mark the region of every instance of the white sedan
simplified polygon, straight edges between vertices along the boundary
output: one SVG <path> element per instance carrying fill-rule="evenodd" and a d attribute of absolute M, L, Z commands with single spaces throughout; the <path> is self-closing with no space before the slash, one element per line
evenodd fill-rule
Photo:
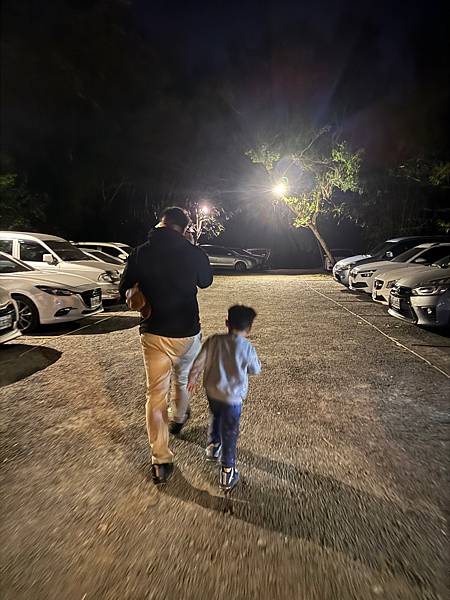
<path fill-rule="evenodd" d="M 389 314 L 400 319 L 422 326 L 437 328 L 445 328 L 450 326 L 450 268 L 442 268 L 430 267 L 400 279 L 392 288 L 389 299 Z"/>
<path fill-rule="evenodd" d="M 381 261 L 369 262 L 353 267 L 350 272 L 349 283 L 350 290 L 361 291 L 372 294 L 373 285 L 375 277 L 381 270 L 385 270 L 392 268 L 407 268 L 410 266 L 428 266 L 447 255 L 450 250 L 450 243 L 422 243 L 404 252 L 390 261 L 382 260 Z"/>
<path fill-rule="evenodd" d="M 372 299 L 376 302 L 388 305 L 388 303 L 390 292 L 396 283 L 398 279 L 415 275 L 424 271 L 429 273 L 428 268 L 421 265 L 412 265 L 411 263 L 407 263 L 408 269 L 407 271 L 401 267 L 406 265 L 400 265 L 394 266 L 393 263 L 391 268 L 386 270 L 382 270 L 376 274 L 373 285 L 372 294 Z M 450 255 L 448 255 L 443 258 L 433 263 L 430 267 L 447 268 L 450 266 Z M 446 251 L 450 252 L 449 247 Z"/>
<path fill-rule="evenodd" d="M 0 343 L 10 341 L 21 335 L 18 325 L 19 316 L 17 304 L 12 298 L 10 294 L 6 289 L 0 288 Z"/>
<path fill-rule="evenodd" d="M 77 320 L 102 311 L 101 287 L 96 287 L 93 282 L 83 277 L 66 273 L 51 273 L 39 271 L 0 251 L 0 286 L 8 291 L 17 304 L 19 315 L 18 327 L 23 332 L 30 332 L 37 328 L 40 324 L 44 325 Z"/>

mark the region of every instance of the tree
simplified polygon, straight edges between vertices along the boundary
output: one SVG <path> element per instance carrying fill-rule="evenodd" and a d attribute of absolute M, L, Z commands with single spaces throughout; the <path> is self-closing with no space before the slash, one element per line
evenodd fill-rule
<path fill-rule="evenodd" d="M 214 238 L 219 236 L 224 230 L 224 225 L 223 223 L 228 217 L 223 208 L 211 207 L 205 204 L 191 203 L 189 209 L 193 218 L 193 232 L 195 244 L 198 245 L 200 237 L 204 235 L 209 238 Z"/>
<path fill-rule="evenodd" d="M 330 133 L 330 128 L 327 127 L 315 132 L 306 139 L 296 138 L 291 142 L 286 144 L 286 148 L 274 148 L 267 144 L 263 144 L 247 153 L 253 163 L 262 165 L 268 175 L 273 191 L 294 215 L 293 226 L 308 228 L 314 235 L 326 255 L 333 265 L 334 260 L 328 245 L 319 231 L 318 216 L 326 214 L 342 214 L 345 203 L 344 193 L 361 193 L 359 178 L 361 159 L 361 152 L 352 152 L 345 142 L 337 141 Z"/>
<path fill-rule="evenodd" d="M 21 181 L 16 174 L 8 173 L 0 175 L 0 221 L 4 229 L 15 230 L 32 230 L 40 226 L 45 223 L 45 211 L 47 203 L 46 195 L 40 194 L 32 194 L 28 189 L 26 180 Z"/>

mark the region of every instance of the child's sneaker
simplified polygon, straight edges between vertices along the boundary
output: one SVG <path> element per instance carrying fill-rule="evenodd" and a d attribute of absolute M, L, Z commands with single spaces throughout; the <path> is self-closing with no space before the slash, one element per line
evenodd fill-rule
<path fill-rule="evenodd" d="M 231 491 L 235 487 L 239 480 L 239 476 L 238 472 L 236 468 L 228 467 L 222 467 L 220 475 L 220 484 L 219 482 L 220 488 L 224 491 Z"/>
<path fill-rule="evenodd" d="M 215 444 L 213 443 L 209 444 L 206 449 L 205 454 L 206 452 L 206 457 L 208 461 L 216 461 L 220 458 L 222 446 L 220 442 Z"/>

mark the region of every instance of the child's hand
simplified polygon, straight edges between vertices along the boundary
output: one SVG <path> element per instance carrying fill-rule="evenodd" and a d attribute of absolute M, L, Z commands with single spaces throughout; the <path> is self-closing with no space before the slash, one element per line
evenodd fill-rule
<path fill-rule="evenodd" d="M 195 381 L 189 381 L 187 385 L 187 389 L 190 394 L 193 394 L 195 391 L 197 386 L 197 382 Z"/>

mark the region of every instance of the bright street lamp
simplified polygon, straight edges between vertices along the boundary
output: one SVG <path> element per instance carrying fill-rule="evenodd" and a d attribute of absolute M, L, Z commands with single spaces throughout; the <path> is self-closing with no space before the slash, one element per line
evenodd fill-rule
<path fill-rule="evenodd" d="M 276 196 L 281 198 L 281 197 L 286 195 L 287 191 L 287 187 L 285 183 L 281 182 L 279 182 L 274 186 L 272 190 L 273 192 Z"/>
<path fill-rule="evenodd" d="M 208 206 L 204 205 L 200 207 L 200 212 L 204 215 L 205 215 L 209 214 L 210 210 L 210 208 Z"/>

